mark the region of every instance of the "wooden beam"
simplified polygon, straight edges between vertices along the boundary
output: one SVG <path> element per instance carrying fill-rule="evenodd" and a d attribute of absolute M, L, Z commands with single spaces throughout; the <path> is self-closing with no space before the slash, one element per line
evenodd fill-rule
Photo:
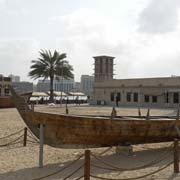
<path fill-rule="evenodd" d="M 176 132 L 180 138 L 180 131 L 178 126 L 177 125 L 176 123 L 175 128 Z"/>
<path fill-rule="evenodd" d="M 178 107 L 177 113 L 176 120 L 179 120 L 179 109 Z"/>
<path fill-rule="evenodd" d="M 149 120 L 150 118 L 150 109 L 148 107 L 147 115 L 146 116 L 146 120 Z"/>
<path fill-rule="evenodd" d="M 141 110 L 142 109 L 138 108 L 138 116 L 141 117 Z"/>
<path fill-rule="evenodd" d="M 114 106 L 112 109 L 112 110 L 110 118 L 113 119 L 117 116 L 117 113 Z"/>
<path fill-rule="evenodd" d="M 40 137 L 39 152 L 39 168 L 43 168 L 43 151 L 44 137 L 44 125 L 42 124 L 40 124 Z"/>
<path fill-rule="evenodd" d="M 179 141 L 180 140 L 176 139 L 174 141 L 174 173 L 179 173 Z"/>
<path fill-rule="evenodd" d="M 84 180 L 90 180 L 90 150 L 85 150 L 85 158 L 84 171 Z"/>
<path fill-rule="evenodd" d="M 66 114 L 69 114 L 69 109 L 68 111 L 67 102 L 66 104 Z"/>
<path fill-rule="evenodd" d="M 27 127 L 24 128 L 24 133 L 23 146 L 25 147 L 27 143 Z"/>

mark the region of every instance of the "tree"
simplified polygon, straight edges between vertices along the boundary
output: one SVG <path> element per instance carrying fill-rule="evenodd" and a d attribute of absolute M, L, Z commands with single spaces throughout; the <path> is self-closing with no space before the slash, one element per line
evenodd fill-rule
<path fill-rule="evenodd" d="M 72 72 L 73 70 L 73 68 L 65 58 L 66 58 L 66 54 L 64 53 L 61 54 L 55 50 L 53 54 L 53 56 L 50 50 L 42 50 L 39 52 L 40 56 L 37 60 L 32 60 L 31 62 L 33 63 L 30 68 L 33 69 L 29 72 L 29 76 L 34 79 L 42 78 L 43 76 L 44 80 L 49 78 L 50 80 L 50 101 L 51 103 L 54 102 L 54 98 L 53 91 L 54 91 L 53 87 L 53 83 L 55 78 L 58 80 L 59 80 L 59 76 L 61 76 L 66 79 L 73 78 L 74 76 Z"/>

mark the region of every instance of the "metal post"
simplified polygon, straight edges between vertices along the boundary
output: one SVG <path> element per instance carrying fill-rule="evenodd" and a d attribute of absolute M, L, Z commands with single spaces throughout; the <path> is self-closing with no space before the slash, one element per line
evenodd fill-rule
<path fill-rule="evenodd" d="M 62 97 L 63 85 L 63 61 L 62 63 L 62 71 L 61 72 L 62 84 L 61 94 L 60 105 L 62 108 Z"/>
<path fill-rule="evenodd" d="M 24 130 L 24 135 L 23 146 L 25 147 L 27 143 L 27 127 L 25 127 Z"/>
<path fill-rule="evenodd" d="M 85 159 L 84 172 L 84 180 L 90 180 L 90 150 L 85 150 Z"/>
<path fill-rule="evenodd" d="M 42 168 L 43 166 L 43 145 L 44 141 L 43 143 L 44 139 L 44 132 L 43 128 L 44 130 L 44 125 L 42 124 L 40 124 L 40 138 L 39 153 L 39 168 Z"/>
<path fill-rule="evenodd" d="M 179 141 L 180 140 L 176 139 L 174 141 L 174 173 L 179 173 Z"/>

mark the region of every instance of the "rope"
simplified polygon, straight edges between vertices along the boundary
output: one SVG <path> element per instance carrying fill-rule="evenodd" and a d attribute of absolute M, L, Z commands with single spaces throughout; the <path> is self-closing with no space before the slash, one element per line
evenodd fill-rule
<path fill-rule="evenodd" d="M 61 172 L 69 167 L 77 162 L 80 158 L 84 156 L 84 154 L 78 157 L 78 158 L 68 165 L 59 170 L 56 171 L 47 175 L 37 178 L 36 178 L 32 180 L 38 180 L 46 178 L 52 176 Z"/>
<path fill-rule="evenodd" d="M 151 173 L 136 177 L 130 178 L 117 179 L 109 178 L 99 177 L 91 174 L 90 177 L 97 178 L 95 179 L 109 180 L 132 180 L 144 178 L 151 175 L 155 174 L 161 171 L 169 166 L 174 162 L 172 161 L 165 166 L 155 171 L 151 172 Z"/>
<path fill-rule="evenodd" d="M 23 128 L 24 129 L 20 129 L 20 130 L 6 136 L 2 137 L 0 137 L 0 140 L 5 139 L 9 137 L 13 136 L 19 133 L 25 129 Z"/>
<path fill-rule="evenodd" d="M 128 171 L 137 170 L 149 167 L 150 166 L 157 164 L 167 158 L 168 157 L 164 157 L 157 159 L 156 159 L 145 165 L 133 168 L 121 168 L 111 165 L 113 164 L 108 163 L 103 160 L 102 160 L 96 156 L 92 154 L 91 154 L 95 159 L 108 166 L 112 168 L 109 168 L 103 167 L 96 165 L 95 166 L 92 162 L 92 166 L 96 167 L 97 168 L 108 170 L 121 171 Z M 170 152 L 168 151 L 167 151 L 163 154 L 165 155 Z"/>
<path fill-rule="evenodd" d="M 113 148 L 111 147 L 108 148 L 103 151 L 104 152 L 98 153 L 97 152 L 96 156 L 101 156 L 107 152 L 111 149 Z"/>
<path fill-rule="evenodd" d="M 75 170 L 70 174 L 66 177 L 61 180 L 65 180 L 69 178 L 81 169 L 84 165 L 85 164 L 82 165 L 78 168 Z"/>
<path fill-rule="evenodd" d="M 81 176 L 78 178 L 74 180 L 79 180 L 84 177 L 84 175 L 82 176 Z"/>
<path fill-rule="evenodd" d="M 12 144 L 24 136 L 22 135 L 17 138 L 13 140 L 8 143 L 4 144 L 1 144 L 0 147 L 4 147 Z"/>
<path fill-rule="evenodd" d="M 31 136 L 27 134 L 27 135 L 31 140 L 35 140 L 32 142 L 39 143 L 36 139 Z M 29 141 L 30 141 L 30 140 L 29 139 Z"/>
<path fill-rule="evenodd" d="M 29 140 L 26 141 L 34 144 L 38 144 L 38 142 Z"/>
<path fill-rule="evenodd" d="M 38 142 L 39 144 L 39 141 L 32 132 L 28 129 L 28 131 L 30 134 L 29 136 L 27 133 L 28 137 L 29 137 Z M 30 137 L 30 135 L 31 135 L 31 136 Z"/>

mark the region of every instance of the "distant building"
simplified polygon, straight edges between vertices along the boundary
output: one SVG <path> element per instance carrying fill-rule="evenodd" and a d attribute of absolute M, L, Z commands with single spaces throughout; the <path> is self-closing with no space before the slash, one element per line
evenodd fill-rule
<path fill-rule="evenodd" d="M 9 77 L 5 77 L 1 75 L 0 76 L 0 95 L 1 97 L 5 96 L 9 96 L 10 94 L 9 85 L 11 85 L 11 78 Z"/>
<path fill-rule="evenodd" d="M 94 56 L 95 64 L 95 80 L 93 98 L 93 104 L 105 104 L 114 106 L 117 105 L 125 106 L 150 107 L 180 107 L 180 77 L 172 77 L 150 78 L 146 78 L 124 79 L 113 79 L 113 65 L 114 57 L 106 56 Z"/>
<path fill-rule="evenodd" d="M 12 82 L 12 86 L 15 88 L 16 92 L 20 93 L 33 92 L 33 83 L 21 81 L 22 82 Z"/>
<path fill-rule="evenodd" d="M 7 77 L 10 77 L 12 82 L 20 82 L 20 76 L 15 75 L 11 74 Z"/>
<path fill-rule="evenodd" d="M 76 92 L 81 92 L 81 83 L 79 82 L 75 82 L 75 85 L 73 91 Z"/>
<path fill-rule="evenodd" d="M 81 91 L 86 94 L 86 95 L 91 96 L 93 92 L 94 82 L 94 76 L 84 75 L 82 75 L 81 78 Z"/>
<path fill-rule="evenodd" d="M 59 81 L 58 80 L 54 80 L 53 87 L 54 91 L 62 91 L 66 93 L 67 93 L 73 90 L 74 89 L 74 85 L 75 85 L 74 79 L 63 79 L 65 78 L 61 79 L 61 77 Z M 50 90 L 50 80 L 39 80 L 37 84 L 37 91 L 40 92 L 46 92 Z"/>

